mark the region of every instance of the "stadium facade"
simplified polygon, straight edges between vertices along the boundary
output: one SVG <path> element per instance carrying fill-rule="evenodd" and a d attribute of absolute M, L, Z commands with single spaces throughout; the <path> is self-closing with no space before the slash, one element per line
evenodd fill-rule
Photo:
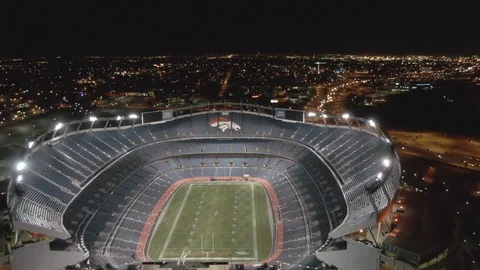
<path fill-rule="evenodd" d="M 378 269 L 378 251 L 373 249 L 366 250 L 344 236 L 375 225 L 380 212 L 391 202 L 399 185 L 400 171 L 399 160 L 388 137 L 374 121 L 347 116 L 319 116 L 314 123 L 306 112 L 235 103 L 214 103 L 184 108 L 151 112 L 124 117 L 87 119 L 68 123 L 57 123 L 54 128 L 28 145 L 28 151 L 23 160 L 18 163 L 9 188 L 8 203 L 15 231 L 27 230 L 51 237 L 51 241 L 24 246 L 13 251 L 13 269 L 31 269 L 33 263 L 36 269 L 56 269 L 88 259 L 91 265 L 110 265 L 122 269 L 156 259 L 148 257 L 146 250 L 151 232 L 166 201 L 180 181 L 188 178 L 203 181 L 213 178 L 226 179 L 261 179 L 273 187 L 277 202 L 274 206 L 276 235 L 272 254 L 264 261 L 290 268 L 320 268 L 326 264 L 335 264 L 342 269 Z"/>

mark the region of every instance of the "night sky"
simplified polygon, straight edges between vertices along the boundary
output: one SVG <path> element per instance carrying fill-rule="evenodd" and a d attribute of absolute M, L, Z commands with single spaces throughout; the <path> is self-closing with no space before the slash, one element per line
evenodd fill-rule
<path fill-rule="evenodd" d="M 120 3 L 108 6 L 94 2 L 48 6 L 43 2 L 32 5 L 20 5 L 2 8 L 0 56 L 85 55 L 140 55 L 226 53 L 232 52 L 247 53 L 261 52 L 266 53 L 371 53 L 464 54 L 480 54 L 479 1 L 419 1 L 409 3 L 402 1 L 384 1 L 380 4 L 374 5 L 360 1 L 329 4 L 325 1 L 291 1 L 290 6 L 278 1 L 263 2 L 259 0 L 250 2 L 242 1 L 215 1 L 206 3 L 202 1 L 171 1 L 176 3 L 162 4 L 163 1 L 127 5 Z"/>

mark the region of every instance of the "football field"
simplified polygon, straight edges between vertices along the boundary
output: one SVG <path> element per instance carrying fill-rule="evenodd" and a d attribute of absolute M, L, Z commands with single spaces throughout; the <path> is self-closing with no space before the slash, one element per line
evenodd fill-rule
<path fill-rule="evenodd" d="M 268 257 L 272 251 L 273 226 L 272 215 L 266 191 L 262 185 L 251 182 L 198 182 L 183 185 L 178 188 L 162 213 L 156 225 L 147 251 L 150 258 L 155 261 L 187 259 L 188 260 L 230 261 L 237 262 L 256 262 Z"/>

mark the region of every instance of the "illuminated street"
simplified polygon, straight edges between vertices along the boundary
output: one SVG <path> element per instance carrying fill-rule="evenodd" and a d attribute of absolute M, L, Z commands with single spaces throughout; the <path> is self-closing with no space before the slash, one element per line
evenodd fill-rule
<path fill-rule="evenodd" d="M 480 171 L 480 140 L 465 138 L 459 138 L 445 137 L 445 134 L 436 133 L 420 132 L 419 133 L 390 130 L 388 132 L 396 145 L 397 151 L 402 152 L 431 159 L 435 159 L 441 162 L 466 168 Z"/>

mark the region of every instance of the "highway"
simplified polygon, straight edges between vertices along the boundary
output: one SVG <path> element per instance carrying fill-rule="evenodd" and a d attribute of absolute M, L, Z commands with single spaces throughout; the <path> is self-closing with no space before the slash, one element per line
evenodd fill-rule
<path fill-rule="evenodd" d="M 447 134 L 438 132 L 410 132 L 399 130 L 387 130 L 387 132 L 393 140 L 397 151 L 412 155 L 431 159 L 435 159 L 443 163 L 474 170 L 480 171 L 480 140 L 469 138 L 448 136 Z M 320 114 L 341 114 L 346 112 L 344 109 L 347 101 L 347 97 L 350 93 L 359 94 L 370 92 L 372 89 L 359 85 L 363 81 L 348 75 L 346 80 L 336 82 L 329 84 L 316 86 L 316 93 L 306 105 L 304 109 L 308 112 L 315 112 L 315 116 L 310 116 L 308 121 L 323 122 Z M 352 90 L 351 92 L 343 90 L 348 89 Z"/>
<path fill-rule="evenodd" d="M 307 111 L 314 111 L 318 114 L 326 113 L 329 114 L 340 114 L 344 112 L 343 108 L 346 102 L 346 98 L 349 94 L 341 90 L 350 87 L 356 86 L 363 82 L 359 79 L 352 76 L 348 76 L 345 80 L 333 82 L 333 83 L 323 85 L 319 84 L 315 86 L 316 92 L 309 102 L 305 105 L 304 109 Z"/>
<path fill-rule="evenodd" d="M 480 140 L 458 137 L 447 136 L 443 133 L 429 132 L 412 132 L 393 130 L 388 130 L 387 132 L 392 139 L 398 152 L 402 152 L 413 155 L 437 160 L 444 163 L 474 170 L 480 171 Z"/>

